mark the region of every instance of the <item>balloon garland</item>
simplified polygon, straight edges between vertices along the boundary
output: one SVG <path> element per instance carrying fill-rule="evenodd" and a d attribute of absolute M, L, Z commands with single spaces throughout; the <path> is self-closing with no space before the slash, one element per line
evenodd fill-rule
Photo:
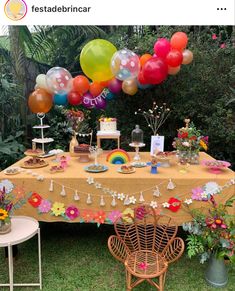
<path fill-rule="evenodd" d="M 30 110 L 34 113 L 47 113 L 51 108 L 53 104 L 64 106 L 68 104 L 73 106 L 82 105 L 86 108 L 90 109 L 94 108 L 101 109 L 105 109 L 107 101 L 114 99 L 116 95 L 122 91 L 129 95 L 135 95 L 139 89 L 145 89 L 161 83 L 166 79 L 168 75 L 176 75 L 180 70 L 182 64 L 187 65 L 191 63 L 193 59 L 193 53 L 186 48 L 188 41 L 187 33 L 181 32 L 177 32 L 172 35 L 170 41 L 165 38 L 159 38 L 155 43 L 153 48 L 154 54 L 152 55 L 148 53 L 144 54 L 140 57 L 129 49 L 124 48 L 118 51 L 116 47 L 111 42 L 101 39 L 96 39 L 89 42 L 83 47 L 80 57 L 80 61 L 81 67 L 85 75 L 79 75 L 73 78 L 70 73 L 65 68 L 57 67 L 51 68 L 46 74 L 41 74 L 37 76 L 36 81 L 35 91 L 29 96 L 28 103 Z"/>

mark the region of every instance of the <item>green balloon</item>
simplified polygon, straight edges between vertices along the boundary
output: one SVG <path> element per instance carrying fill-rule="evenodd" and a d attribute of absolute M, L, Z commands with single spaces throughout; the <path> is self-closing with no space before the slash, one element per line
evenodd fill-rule
<path fill-rule="evenodd" d="M 80 57 L 80 63 L 83 71 L 85 75 L 94 81 L 102 82 L 100 81 L 106 81 L 110 79 L 114 76 L 111 70 L 111 60 L 113 55 L 117 50 L 115 46 L 110 42 L 106 40 L 102 39 L 96 39 L 87 43 L 82 50 Z"/>

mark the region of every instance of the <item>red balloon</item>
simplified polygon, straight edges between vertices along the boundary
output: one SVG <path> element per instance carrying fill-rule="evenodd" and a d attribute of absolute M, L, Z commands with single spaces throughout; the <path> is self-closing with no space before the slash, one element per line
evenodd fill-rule
<path fill-rule="evenodd" d="M 148 84 L 145 79 L 143 73 L 143 71 L 141 70 L 138 75 L 138 81 L 141 85 L 145 85 Z"/>
<path fill-rule="evenodd" d="M 180 66 L 183 60 L 183 55 L 180 51 L 173 49 L 168 53 L 168 54 L 166 58 L 166 63 L 171 67 L 176 67 Z"/>
<path fill-rule="evenodd" d="M 73 79 L 73 85 L 74 89 L 73 90 L 81 94 L 83 94 L 87 92 L 89 90 L 90 86 L 89 81 L 85 76 L 81 75 L 78 76 Z"/>
<path fill-rule="evenodd" d="M 158 39 L 154 46 L 154 51 L 157 56 L 162 58 L 166 58 L 167 54 L 170 52 L 171 48 L 170 42 L 165 38 L 162 38 Z"/>
<path fill-rule="evenodd" d="M 78 92 L 74 91 L 72 91 L 68 94 L 67 98 L 70 105 L 74 105 L 74 106 L 78 105 L 82 103 L 82 94 L 81 96 Z"/>
<path fill-rule="evenodd" d="M 153 57 L 146 62 L 143 68 L 143 76 L 147 84 L 159 84 L 165 80 L 167 76 L 168 68 L 168 67 L 164 60 L 160 58 L 156 57 Z"/>

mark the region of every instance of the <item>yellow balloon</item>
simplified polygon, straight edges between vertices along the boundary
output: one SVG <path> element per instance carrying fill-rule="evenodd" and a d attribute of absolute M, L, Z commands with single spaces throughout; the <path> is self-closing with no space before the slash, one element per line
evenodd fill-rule
<path fill-rule="evenodd" d="M 122 88 L 123 92 L 124 92 L 129 95 L 135 95 L 137 93 L 138 89 L 138 85 L 136 79 L 129 79 L 131 80 L 127 80 L 123 81 L 122 86 Z"/>
<path fill-rule="evenodd" d="M 117 50 L 115 46 L 110 42 L 106 40 L 100 39 L 96 39 L 87 43 L 82 50 L 80 57 L 80 63 L 84 74 L 94 81 L 103 82 L 101 81 L 106 81 L 110 79 L 114 76 L 111 70 L 110 64 L 113 55 Z"/>
<path fill-rule="evenodd" d="M 183 51 L 183 59 L 182 64 L 186 65 L 191 63 L 193 60 L 193 55 L 192 51 L 191 51 L 187 49 Z"/>

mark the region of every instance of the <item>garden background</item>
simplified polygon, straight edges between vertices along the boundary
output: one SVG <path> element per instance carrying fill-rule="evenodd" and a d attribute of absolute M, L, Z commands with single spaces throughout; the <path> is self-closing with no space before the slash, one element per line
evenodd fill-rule
<path fill-rule="evenodd" d="M 165 145 L 165 150 L 172 150 L 172 142 L 176 134 L 176 129 L 183 126 L 184 118 L 189 117 L 203 134 L 209 136 L 209 154 L 216 158 L 231 162 L 234 170 L 235 164 L 235 153 L 234 149 L 235 139 L 235 62 L 235 27 L 229 26 L 99 26 L 37 26 L 33 27 L 19 26 L 8 26 L 9 35 L 0 37 L 0 170 L 5 168 L 23 156 L 24 149 L 31 146 L 31 140 L 37 133 L 32 131 L 32 126 L 37 124 L 36 116 L 30 113 L 27 104 L 27 98 L 34 88 L 36 76 L 41 73 L 46 73 L 49 68 L 57 66 L 63 67 L 69 70 L 73 76 L 82 74 L 79 61 L 80 52 L 86 43 L 95 38 L 101 38 L 109 40 L 119 49 L 126 47 L 139 55 L 146 53 L 153 53 L 153 45 L 159 37 L 170 38 L 174 32 L 183 31 L 187 33 L 189 39 L 188 47 L 194 54 L 194 60 L 189 66 L 182 66 L 181 72 L 174 76 L 170 76 L 161 84 L 145 90 L 140 90 L 132 97 L 122 92 L 113 100 L 109 101 L 105 111 L 95 110 L 87 111 L 87 124 L 92 130 L 97 129 L 99 116 L 114 117 L 118 118 L 118 127 L 121 131 L 122 136 L 121 141 L 122 148 L 130 151 L 129 144 L 131 131 L 137 123 L 144 131 L 147 152 L 150 147 L 151 130 L 146 126 L 144 118 L 134 114 L 139 108 L 147 109 L 152 107 L 152 102 L 156 100 L 159 105 L 165 101 L 171 109 L 171 113 L 167 121 L 160 130 L 159 134 L 164 135 L 166 140 Z M 68 145 L 71 138 L 62 107 L 54 107 L 47 116 L 47 122 L 52 127 L 46 131 L 47 136 L 54 138 L 55 142 L 51 144 L 49 148 L 61 148 L 68 151 Z M 107 143 L 104 147 L 108 148 L 111 144 Z"/>

